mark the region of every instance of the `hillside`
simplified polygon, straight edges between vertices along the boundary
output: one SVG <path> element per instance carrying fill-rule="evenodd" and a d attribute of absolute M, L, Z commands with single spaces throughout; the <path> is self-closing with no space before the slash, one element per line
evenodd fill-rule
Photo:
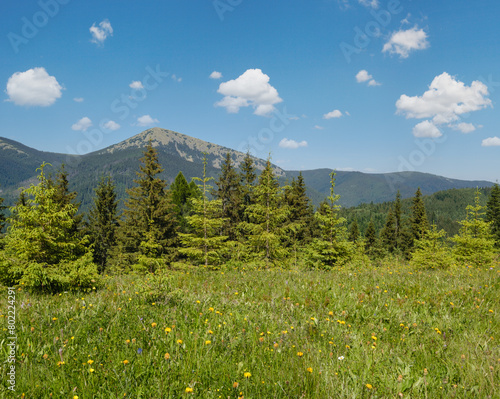
<path fill-rule="evenodd" d="M 10 139 L 0 138 L 0 189 L 9 206 L 17 199 L 17 189 L 33 182 L 37 174 L 36 170 L 43 161 L 52 164 L 53 174 L 64 162 L 69 175 L 70 189 L 78 192 L 78 198 L 84 212 L 90 206 L 99 177 L 104 174 L 110 174 L 116 183 L 118 198 L 123 199 L 126 195 L 126 189 L 132 187 L 144 148 L 150 141 L 157 150 L 159 159 L 164 169 L 161 177 L 171 183 L 180 170 L 189 179 L 201 175 L 203 154 L 207 153 L 208 165 L 207 172 L 209 176 L 217 177 L 226 152 L 230 153 L 233 160 L 237 165 L 242 161 L 245 154 L 237 151 L 176 132 L 159 128 L 153 128 L 142 132 L 126 140 L 98 151 L 81 156 L 70 156 L 63 154 L 39 151 Z M 408 198 L 414 195 L 417 187 L 421 187 L 423 194 L 431 194 L 437 191 L 455 188 L 478 187 L 489 187 L 493 183 L 485 181 L 465 181 L 417 172 L 406 172 L 383 174 L 338 171 L 336 178 L 336 193 L 341 195 L 340 204 L 346 208 L 364 203 L 392 201 L 397 190 L 401 191 L 402 198 Z M 302 171 L 311 200 L 316 205 L 329 194 L 329 169 Z M 277 166 L 273 166 L 282 183 L 289 181 L 298 176 L 299 171 L 285 171 Z M 261 170 L 265 164 L 265 160 L 255 158 L 256 167 Z"/>

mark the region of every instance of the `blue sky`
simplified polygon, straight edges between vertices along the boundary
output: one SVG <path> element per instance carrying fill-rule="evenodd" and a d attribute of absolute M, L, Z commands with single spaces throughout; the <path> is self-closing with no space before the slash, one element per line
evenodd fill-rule
<path fill-rule="evenodd" d="M 248 149 L 263 159 L 271 152 L 273 162 L 286 169 L 333 168 L 366 172 L 421 171 L 454 178 L 500 180 L 500 23 L 500 1 L 446 0 L 442 1 L 418 0 L 272 0 L 168 0 L 98 0 L 45 0 L 33 1 L 3 0 L 0 6 L 0 81 L 3 86 L 0 104 L 0 135 L 44 151 L 82 153 L 98 150 L 128 138 L 148 128 L 158 126 L 242 151 Z"/>

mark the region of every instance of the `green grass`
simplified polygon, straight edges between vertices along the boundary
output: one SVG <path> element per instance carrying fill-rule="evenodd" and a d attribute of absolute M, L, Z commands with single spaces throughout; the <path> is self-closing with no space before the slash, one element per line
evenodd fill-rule
<path fill-rule="evenodd" d="M 500 267 L 479 269 L 457 268 L 447 271 L 412 271 L 404 263 L 376 268 L 346 267 L 328 272 L 273 270 L 241 270 L 172 272 L 160 283 L 157 277 L 124 276 L 104 278 L 100 288 L 84 293 L 65 293 L 49 296 L 31 294 L 20 288 L 16 291 L 16 331 L 18 335 L 16 353 L 16 392 L 7 391 L 6 375 L 8 364 L 2 359 L 0 397 L 53 398 L 182 398 L 400 398 L 500 398 L 500 318 L 499 297 Z M 7 359 L 7 288 L 0 297 L 2 356 Z"/>

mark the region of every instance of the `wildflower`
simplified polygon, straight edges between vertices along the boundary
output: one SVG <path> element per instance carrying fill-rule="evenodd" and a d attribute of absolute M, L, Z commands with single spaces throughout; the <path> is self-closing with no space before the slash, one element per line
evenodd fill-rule
<path fill-rule="evenodd" d="M 338 356 L 338 360 L 342 361 L 343 359 L 344 361 L 344 356 L 340 356 L 339 358 Z"/>
<path fill-rule="evenodd" d="M 48 355 L 46 354 L 44 354 L 43 357 L 44 360 L 48 359 Z"/>
<path fill-rule="evenodd" d="M 301 352 L 297 352 L 297 356 L 302 357 L 303 355 L 303 353 Z"/>
<path fill-rule="evenodd" d="M 400 374 L 397 379 L 398 382 L 401 382 L 403 378 L 402 374 L 401 376 Z"/>
<path fill-rule="evenodd" d="M 239 384 L 238 382 L 234 382 L 233 384 L 233 388 L 238 388 Z"/>
<path fill-rule="evenodd" d="M 213 334 L 213 331 L 211 330 L 208 331 L 209 334 Z"/>
<path fill-rule="evenodd" d="M 251 377 L 251 373 L 249 372 L 245 372 L 244 375 L 245 378 L 250 378 Z"/>
<path fill-rule="evenodd" d="M 130 340 L 128 339 L 124 342 L 128 345 L 130 342 Z"/>
<path fill-rule="evenodd" d="M 274 343 L 273 347 L 274 345 L 274 348 L 278 348 L 279 344 L 278 343 Z"/>
<path fill-rule="evenodd" d="M 167 327 L 166 329 L 165 327 L 165 333 L 167 334 L 172 331 L 171 328 Z"/>
<path fill-rule="evenodd" d="M 86 362 L 90 365 L 94 363 L 94 361 L 90 359 Z"/>
<path fill-rule="evenodd" d="M 488 310 L 490 311 L 488 312 L 493 313 L 493 310 L 491 309 Z"/>
<path fill-rule="evenodd" d="M 91 373 L 93 373 L 95 370 L 92 368 L 90 368 L 89 371 Z"/>
<path fill-rule="evenodd" d="M 193 388 L 189 387 L 188 386 L 185 390 L 186 393 L 192 393 L 193 392 Z"/>
<path fill-rule="evenodd" d="M 259 339 L 260 342 L 263 342 L 264 340 L 263 336 L 262 338 L 261 336 Z"/>
<path fill-rule="evenodd" d="M 65 362 L 63 361 L 59 361 L 57 364 L 57 366 L 60 366 L 65 364 Z"/>
<path fill-rule="evenodd" d="M 424 369 L 424 375 L 425 377 L 428 373 L 428 371 L 425 367 Z"/>
<path fill-rule="evenodd" d="M 58 319 L 55 317 L 53 317 L 52 320 L 55 321 Z"/>
<path fill-rule="evenodd" d="M 308 370 L 307 371 L 310 373 L 314 372 L 312 371 L 314 370 L 310 367 L 306 369 Z"/>
<path fill-rule="evenodd" d="M 158 325 L 156 324 L 158 323 L 154 322 L 150 325 L 154 328 Z"/>
<path fill-rule="evenodd" d="M 165 353 L 164 357 L 166 361 L 167 360 L 170 359 L 170 354 L 169 353 Z"/>
<path fill-rule="evenodd" d="M 211 341 L 210 340 L 206 340 L 205 343 L 205 345 L 210 345 L 211 343 Z"/>
<path fill-rule="evenodd" d="M 138 354 L 142 354 L 142 348 L 138 348 L 137 352 Z"/>
<path fill-rule="evenodd" d="M 366 386 L 365 384 L 366 388 L 371 389 L 374 387 L 370 384 L 366 384 Z"/>
<path fill-rule="evenodd" d="M 122 363 L 125 365 L 129 364 L 129 361 L 128 360 L 124 360 Z"/>
<path fill-rule="evenodd" d="M 31 327 L 31 332 L 33 333 L 35 329 L 34 327 Z"/>
<path fill-rule="evenodd" d="M 376 341 L 377 339 L 377 337 L 375 336 L 371 336 L 372 339 Z"/>
<path fill-rule="evenodd" d="M 182 344 L 184 342 L 180 339 L 178 339 L 177 342 L 178 344 Z"/>

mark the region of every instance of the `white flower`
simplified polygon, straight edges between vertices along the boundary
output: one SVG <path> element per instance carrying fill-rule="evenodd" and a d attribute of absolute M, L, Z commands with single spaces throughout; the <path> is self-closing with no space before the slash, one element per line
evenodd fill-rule
<path fill-rule="evenodd" d="M 339 358 L 338 356 L 338 360 L 344 360 L 344 356 L 340 356 Z"/>

